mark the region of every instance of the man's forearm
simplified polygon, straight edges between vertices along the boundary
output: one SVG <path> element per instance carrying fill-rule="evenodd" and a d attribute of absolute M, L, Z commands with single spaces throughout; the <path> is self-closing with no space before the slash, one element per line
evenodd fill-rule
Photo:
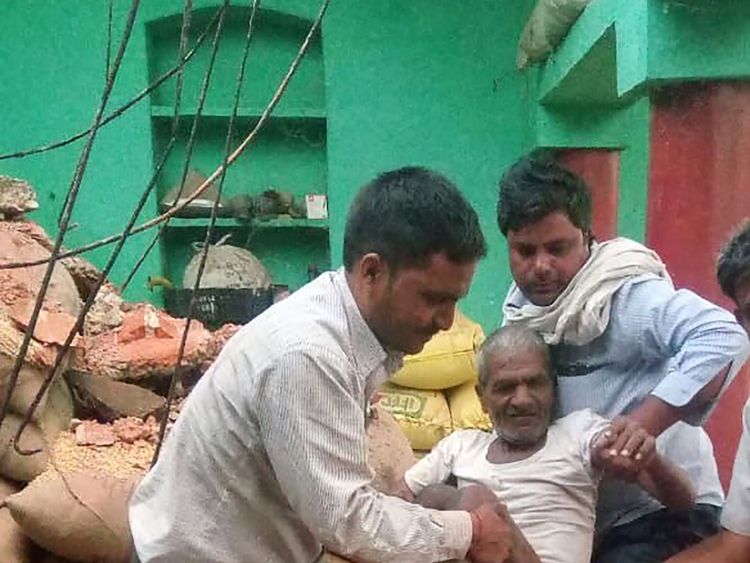
<path fill-rule="evenodd" d="M 638 478 L 639 484 L 669 509 L 680 511 L 686 511 L 693 507 L 695 500 L 695 492 L 689 477 L 684 471 L 657 453 L 647 468 L 642 471 Z"/>
<path fill-rule="evenodd" d="M 501 511 L 503 519 L 509 528 L 511 545 L 510 550 L 510 556 L 505 563 L 541 563 L 541 561 L 525 538 L 522 532 L 508 512 L 506 507 L 502 507 Z M 483 486 L 473 485 L 457 491 L 458 495 L 453 497 L 457 502 L 457 504 L 447 507 L 451 509 L 470 510 L 489 499 L 494 499 L 495 495 L 487 488 Z M 443 494 L 449 494 L 445 490 Z"/>
<path fill-rule="evenodd" d="M 725 381 L 731 367 L 729 364 L 714 377 L 684 406 L 676 407 L 653 395 L 648 396 L 627 416 L 640 424 L 652 436 L 657 437 L 676 422 L 688 416 L 697 410 L 702 408 L 717 397 Z"/>

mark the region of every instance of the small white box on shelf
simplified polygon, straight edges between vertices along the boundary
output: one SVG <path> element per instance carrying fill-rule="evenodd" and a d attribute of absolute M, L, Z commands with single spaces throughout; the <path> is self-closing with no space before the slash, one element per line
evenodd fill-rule
<path fill-rule="evenodd" d="M 327 202 L 327 196 L 320 194 L 305 194 L 306 213 L 308 219 L 328 219 Z"/>

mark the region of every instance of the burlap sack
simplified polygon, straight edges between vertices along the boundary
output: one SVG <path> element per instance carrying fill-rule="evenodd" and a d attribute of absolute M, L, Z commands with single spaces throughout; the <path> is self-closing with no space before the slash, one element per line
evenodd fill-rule
<path fill-rule="evenodd" d="M 12 394 L 9 409 L 16 414 L 25 414 L 30 407 L 45 380 L 46 370 L 30 365 L 24 365 L 21 369 Z M 6 396 L 13 364 L 13 359 L 7 356 L 0 356 L 0 400 Z M 37 420 L 46 407 L 47 393 L 45 393 L 34 413 L 34 419 Z"/>
<path fill-rule="evenodd" d="M 68 429 L 74 414 L 74 408 L 73 397 L 69 387 L 64 378 L 61 376 L 55 379 L 48 391 L 48 395 L 46 408 L 39 418 L 38 424 L 46 439 L 48 444 L 53 444 L 60 433 Z"/>
<path fill-rule="evenodd" d="M 523 69 L 530 63 L 541 63 L 557 48 L 591 0 L 538 0 L 538 1 L 522 32 L 519 42 L 516 62 L 519 69 Z"/>
<path fill-rule="evenodd" d="M 0 508 L 0 561 L 3 563 L 32 563 L 33 544 L 23 533 L 20 527 L 13 519 L 8 508 Z M 0 504 L 9 496 L 19 491 L 19 486 L 0 478 Z"/>
<path fill-rule="evenodd" d="M 33 482 L 19 493 L 8 498 L 6 503 L 13 517 L 27 536 L 43 548 L 58 556 L 82 563 L 129 563 L 132 554 L 127 509 L 135 481 L 122 481 L 109 477 L 97 476 L 81 472 L 66 475 L 67 486 L 59 474 L 55 473 Z"/>
<path fill-rule="evenodd" d="M 48 552 L 44 552 L 39 548 L 37 548 L 38 553 L 37 557 L 34 561 L 34 563 L 75 563 L 70 560 Z"/>
<path fill-rule="evenodd" d="M 0 504 L 9 496 L 16 493 L 20 490 L 20 486 L 12 481 L 0 477 Z"/>
<path fill-rule="evenodd" d="M 391 414 L 381 406 L 374 405 L 375 416 L 369 421 L 367 428 L 368 461 L 375 474 L 374 487 L 381 492 L 391 495 L 397 492 L 404 473 L 417 461 L 407 438 Z"/>
<path fill-rule="evenodd" d="M 3 563 L 35 563 L 34 550 L 34 546 L 30 539 L 26 536 L 12 517 L 8 509 L 4 508 L 0 510 L 0 560 Z"/>
<path fill-rule="evenodd" d="M 41 452 L 33 455 L 23 456 L 16 451 L 12 443 L 23 419 L 16 415 L 9 413 L 0 426 L 0 476 L 13 480 L 27 483 L 45 471 L 48 461 L 48 449 L 43 435 L 40 429 L 33 423 L 26 427 L 20 441 L 20 447 L 25 450 L 41 449 Z"/>
<path fill-rule="evenodd" d="M 0 381 L 3 380 L 12 365 L 13 360 L 16 356 L 24 339 L 24 333 L 9 316 L 6 310 L 0 307 Z M 46 346 L 35 340 L 30 341 L 25 360 L 26 364 L 41 368 L 50 368 L 54 362 L 56 355 L 56 349 L 50 346 Z"/>

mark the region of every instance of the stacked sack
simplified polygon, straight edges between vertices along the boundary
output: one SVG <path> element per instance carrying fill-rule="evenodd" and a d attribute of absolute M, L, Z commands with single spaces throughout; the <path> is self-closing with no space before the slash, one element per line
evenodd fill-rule
<path fill-rule="evenodd" d="M 454 430 L 471 428 L 488 430 L 492 427 L 490 419 L 483 411 L 475 389 L 477 381 L 476 351 L 484 340 L 482 327 L 457 311 L 452 327 L 435 335 L 419 354 L 405 357 L 403 368 L 392 377 L 389 382 L 380 389 L 380 404 L 392 414 L 409 440 L 413 450 L 430 450 L 435 444 Z"/>
<path fill-rule="evenodd" d="M 60 372 L 67 368 L 67 362 L 63 362 L 49 389 L 42 397 L 29 425 L 25 429 L 19 442 L 20 448 L 28 450 L 41 450 L 36 455 L 21 456 L 12 444 L 25 416 L 49 373 L 56 354 L 56 348 L 32 339 L 26 361 L 20 371 L 9 405 L 9 412 L 0 426 L 0 477 L 23 483 L 33 480 L 46 469 L 48 461 L 48 447 L 62 430 L 67 428 L 73 414 L 73 402 L 71 393 Z M 15 356 L 23 338 L 23 333 L 0 308 L 0 401 L 4 399 L 9 385 Z"/>
<path fill-rule="evenodd" d="M 75 281 L 63 265 L 57 264 L 54 269 L 36 326 L 8 406 L 10 411 L 0 425 L 0 477 L 23 483 L 30 481 L 45 470 L 48 460 L 48 445 L 69 424 L 73 409 L 71 393 L 61 375 L 68 367 L 68 358 L 64 360 L 55 376 L 54 383 L 41 398 L 30 425 L 25 428 L 19 444 L 23 450 L 42 450 L 35 455 L 23 456 L 17 453 L 12 443 L 27 411 L 50 373 L 61 345 L 72 329 L 81 306 L 81 301 Z M 5 398 L 9 388 L 13 365 L 21 347 L 47 267 L 46 263 L 38 265 L 0 271 L 0 404 Z M 40 227 L 28 221 L 0 221 L 0 256 L 3 262 L 18 262 L 49 258 L 50 252 L 40 240 L 44 234 Z M 0 211 L 7 214 L 8 209 L 0 205 Z"/>

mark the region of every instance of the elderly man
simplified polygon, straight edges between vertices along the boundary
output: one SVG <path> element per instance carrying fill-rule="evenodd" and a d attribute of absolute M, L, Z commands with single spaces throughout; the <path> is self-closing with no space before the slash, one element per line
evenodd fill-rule
<path fill-rule="evenodd" d="M 344 270 L 324 274 L 246 325 L 229 342 L 190 395 L 158 461 L 133 494 L 129 517 L 138 558 L 144 563 L 261 563 L 310 563 L 320 558 L 324 547 L 359 561 L 429 562 L 468 556 L 475 563 L 501 563 L 508 553 L 507 528 L 501 507 L 491 501 L 469 511 L 432 511 L 377 492 L 372 485 L 373 474 L 366 461 L 365 410 L 372 393 L 399 368 L 403 352 L 417 353 L 436 331 L 451 327 L 457 300 L 467 293 L 478 260 L 486 253 L 476 213 L 449 180 L 424 168 L 406 168 L 383 174 L 364 187 L 355 198 L 347 222 L 344 243 Z"/>
<path fill-rule="evenodd" d="M 514 537 L 511 562 L 581 563 L 590 560 L 594 530 L 597 488 L 602 471 L 610 467 L 613 459 L 625 456 L 638 465 L 637 483 L 675 511 L 690 509 L 694 494 L 686 475 L 655 452 L 654 439 L 634 424 L 621 419 L 612 423 L 589 410 L 578 411 L 551 422 L 554 405 L 554 386 L 548 347 L 538 335 L 528 329 L 510 326 L 502 328 L 489 336 L 478 353 L 479 380 L 478 387 L 481 403 L 492 419 L 494 434 L 471 429 L 456 432 L 443 440 L 425 457 L 405 473 L 404 481 L 418 503 L 436 508 L 468 508 L 487 497 L 482 491 L 490 490 L 502 501 L 528 543 Z M 452 474 L 457 479 L 458 489 L 443 484 Z M 611 445 L 620 440 L 625 445 L 617 451 L 612 451 Z"/>
<path fill-rule="evenodd" d="M 745 406 L 743 418 L 743 430 L 735 461 L 730 488 L 721 518 L 723 530 L 717 535 L 707 540 L 671 559 L 667 563 L 747 563 L 750 559 L 750 398 Z M 724 248 L 718 261 L 717 274 L 723 292 L 734 301 L 737 307 L 736 317 L 750 333 L 750 223 L 747 223 Z"/>
<path fill-rule="evenodd" d="M 597 563 L 657 563 L 719 530 L 719 515 L 724 499 L 710 440 L 701 426 L 722 389 L 738 371 L 747 357 L 747 336 L 731 314 L 687 290 L 675 290 L 661 260 L 652 250 L 625 238 L 596 244 L 591 231 L 591 198 L 583 179 L 564 168 L 547 154 L 534 154 L 517 162 L 501 180 L 497 222 L 508 243 L 510 265 L 514 280 L 503 306 L 504 322 L 536 329 L 552 347 L 552 358 L 558 381 L 558 410 L 562 416 L 587 407 L 609 418 L 624 414 L 657 438 L 658 451 L 686 470 L 697 489 L 697 506 L 687 514 L 674 514 L 635 485 L 607 478 L 601 484 L 597 516 L 597 543 L 594 559 Z M 626 458 L 620 471 L 630 472 Z"/>

